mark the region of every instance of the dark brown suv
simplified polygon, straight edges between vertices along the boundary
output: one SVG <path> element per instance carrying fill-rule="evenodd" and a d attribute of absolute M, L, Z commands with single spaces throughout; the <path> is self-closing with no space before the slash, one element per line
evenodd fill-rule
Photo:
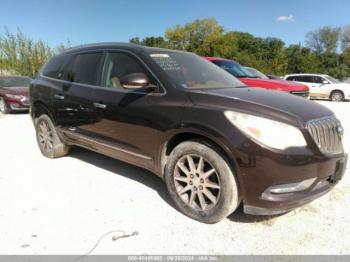
<path fill-rule="evenodd" d="M 308 202 L 329 191 L 341 178 L 344 173 L 347 158 L 343 151 L 342 140 L 343 129 L 340 123 L 331 111 L 316 103 L 284 93 L 247 87 L 233 76 L 213 64 L 194 54 L 171 50 L 143 47 L 131 44 L 108 43 L 91 45 L 69 49 L 49 61 L 32 84 L 30 90 L 31 114 L 36 128 L 38 145 L 45 156 L 52 158 L 66 155 L 71 145 L 81 146 L 149 170 L 165 180 L 169 193 L 179 210 L 193 218 L 206 223 L 215 223 L 228 216 L 242 203 L 246 213 L 263 215 L 283 213 Z"/>

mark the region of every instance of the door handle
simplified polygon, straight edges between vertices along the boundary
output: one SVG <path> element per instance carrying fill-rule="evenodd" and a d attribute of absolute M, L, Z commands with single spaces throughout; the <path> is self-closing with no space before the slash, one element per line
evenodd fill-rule
<path fill-rule="evenodd" d="M 65 98 L 66 97 L 60 94 L 55 94 L 54 97 L 55 99 L 60 100 L 64 100 Z"/>
<path fill-rule="evenodd" d="M 97 102 L 95 102 L 94 101 L 93 106 L 97 108 L 104 109 L 107 107 L 105 104 Z"/>

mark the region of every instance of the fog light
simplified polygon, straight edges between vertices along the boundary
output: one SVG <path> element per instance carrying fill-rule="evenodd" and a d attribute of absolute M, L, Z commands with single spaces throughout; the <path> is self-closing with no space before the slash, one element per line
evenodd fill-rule
<path fill-rule="evenodd" d="M 300 182 L 273 186 L 269 188 L 269 192 L 275 194 L 280 194 L 296 192 L 304 190 L 310 187 L 316 179 L 317 178 L 312 178 Z"/>

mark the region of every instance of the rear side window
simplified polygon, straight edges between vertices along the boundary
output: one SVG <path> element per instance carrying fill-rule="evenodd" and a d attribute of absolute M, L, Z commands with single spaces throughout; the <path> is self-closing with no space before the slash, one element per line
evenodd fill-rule
<path fill-rule="evenodd" d="M 42 74 L 45 76 L 52 78 L 58 79 L 59 77 L 60 70 L 62 66 L 66 61 L 67 57 L 63 56 L 56 56 L 58 57 L 53 57 L 44 67 L 42 71 Z"/>
<path fill-rule="evenodd" d="M 291 81 L 298 81 L 297 78 L 297 76 L 290 76 L 286 78 L 286 80 Z"/>
<path fill-rule="evenodd" d="M 288 82 L 289 81 L 293 81 L 304 82 L 313 83 L 314 81 L 313 76 L 303 75 L 299 76 L 291 76 L 287 77 Z"/>
<path fill-rule="evenodd" d="M 309 83 L 313 83 L 314 81 L 313 76 L 307 75 L 303 76 L 299 76 L 300 81 L 299 79 L 298 81 Z"/>
<path fill-rule="evenodd" d="M 99 85 L 99 73 L 103 60 L 103 52 L 97 52 L 95 53 L 91 53 L 79 54 L 69 63 L 65 66 L 64 71 L 63 80 L 84 84 L 95 85 Z"/>

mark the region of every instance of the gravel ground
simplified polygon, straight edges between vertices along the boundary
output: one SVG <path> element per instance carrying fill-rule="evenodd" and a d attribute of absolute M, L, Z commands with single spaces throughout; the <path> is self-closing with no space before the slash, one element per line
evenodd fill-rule
<path fill-rule="evenodd" d="M 240 210 L 216 225 L 206 225 L 190 219 L 175 210 L 168 197 L 165 186 L 159 178 L 146 171 L 98 154 L 81 149 L 74 149 L 68 157 L 52 160 L 44 158 L 40 153 L 36 144 L 33 126 L 28 115 L 0 115 L 0 133 L 2 138 L 0 147 L 0 254 L 86 254 L 92 250 L 91 254 L 350 254 L 350 229 L 349 225 L 350 203 L 350 180 L 349 167 L 344 178 L 332 192 L 299 209 L 278 217 L 262 217 L 246 216 Z M 345 148 L 350 148 L 350 103 L 319 102 L 331 108 L 342 121 L 345 128 Z M 115 239 L 124 234 L 130 234 L 134 232 L 139 233 L 126 238 Z"/>

